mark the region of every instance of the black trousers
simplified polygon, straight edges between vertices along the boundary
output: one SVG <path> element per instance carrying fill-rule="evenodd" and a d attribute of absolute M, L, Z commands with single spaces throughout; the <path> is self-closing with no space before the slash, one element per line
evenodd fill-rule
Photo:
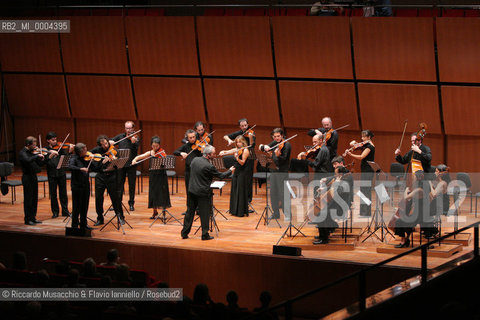
<path fill-rule="evenodd" d="M 77 228 L 79 224 L 79 216 L 80 218 L 80 227 L 84 229 L 87 225 L 87 216 L 89 204 L 90 194 L 90 188 L 89 184 L 87 184 L 81 188 L 76 187 L 72 187 L 72 208 L 73 206 L 72 215 L 72 228 Z"/>
<path fill-rule="evenodd" d="M 188 188 L 190 177 L 190 169 L 185 169 L 185 192 L 187 195 L 186 203 L 188 207 Z"/>
<path fill-rule="evenodd" d="M 198 208 L 198 213 L 200 217 L 202 233 L 202 239 L 209 237 L 209 222 L 210 216 L 213 212 L 212 201 L 212 196 L 198 196 L 193 194 L 189 192 L 187 199 L 187 211 L 184 220 L 183 228 L 181 232 L 182 237 L 186 237 L 190 233 L 194 218 L 196 209 Z"/>
<path fill-rule="evenodd" d="M 49 175 L 48 180 L 50 197 L 51 205 L 51 209 L 52 213 L 58 215 L 59 213 L 59 208 L 57 196 L 57 186 L 58 188 L 58 192 L 60 200 L 60 204 L 62 209 L 62 215 L 67 216 L 69 215 L 68 206 L 67 188 L 66 175 L 61 175 L 63 176 L 51 177 Z"/>
<path fill-rule="evenodd" d="M 104 221 L 103 212 L 104 214 L 104 193 L 106 189 L 111 200 L 115 213 L 119 215 L 120 218 L 124 218 L 122 205 L 121 200 L 121 194 L 116 181 L 117 177 L 117 173 L 106 174 L 99 172 L 95 178 L 95 201 L 97 217 L 97 221 Z"/>
<path fill-rule="evenodd" d="M 24 221 L 26 222 L 35 220 L 37 211 L 38 199 L 38 180 L 36 174 L 29 174 L 27 175 L 22 175 L 22 179 L 24 200 Z"/>
<path fill-rule="evenodd" d="M 123 168 L 118 171 L 118 173 L 120 177 L 119 186 L 120 184 L 120 199 L 121 203 L 123 200 L 123 196 L 125 181 L 128 176 L 129 194 L 129 199 L 128 204 L 130 205 L 134 205 L 135 201 L 136 178 L 136 166 L 129 166 Z"/>
<path fill-rule="evenodd" d="M 246 165 L 246 172 L 247 170 L 246 177 L 246 182 L 248 187 L 247 192 L 248 201 L 249 203 L 252 201 L 253 191 L 253 182 L 254 164 L 255 160 L 251 159 L 248 159 Z"/>
<path fill-rule="evenodd" d="M 280 213 L 279 208 L 282 207 L 283 209 L 284 191 L 284 182 L 288 177 L 288 172 L 280 172 L 272 172 L 270 176 L 270 189 L 271 205 L 273 212 L 274 218 L 280 218 Z"/>

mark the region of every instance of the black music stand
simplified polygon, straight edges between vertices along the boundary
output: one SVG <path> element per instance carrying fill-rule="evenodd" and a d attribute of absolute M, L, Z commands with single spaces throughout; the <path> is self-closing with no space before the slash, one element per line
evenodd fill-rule
<path fill-rule="evenodd" d="M 384 220 L 383 208 L 383 204 L 390 199 L 383 183 L 377 183 L 382 181 L 378 178 L 382 172 L 386 178 L 386 174 L 383 172 L 378 164 L 372 161 L 367 161 L 375 173 L 375 187 L 374 187 L 376 194 L 376 207 L 372 218 L 367 229 L 363 232 L 371 232 L 362 242 L 364 242 L 372 236 L 374 236 L 383 243 L 386 239 L 386 237 L 389 233 L 393 238 L 395 236 L 389 231 L 387 226 Z M 375 233 L 380 230 L 381 234 L 380 237 Z M 373 230 L 371 229 L 373 224 Z"/>
<path fill-rule="evenodd" d="M 150 166 L 149 170 L 164 170 L 171 169 L 175 168 L 175 158 L 160 158 L 152 157 L 150 160 Z M 152 227 L 155 222 L 159 219 L 165 224 L 172 219 L 179 223 L 182 227 L 184 225 L 165 208 L 162 208 L 162 212 L 156 216 L 154 220 L 149 227 L 150 228 Z M 167 178 L 167 186 L 168 184 L 168 176 Z M 169 217 L 167 218 L 166 216 L 168 213 Z"/>
<path fill-rule="evenodd" d="M 213 164 L 218 171 L 227 171 L 227 169 L 224 164 L 223 159 L 222 157 L 217 157 L 209 159 L 209 163 Z M 227 182 L 220 181 L 216 181 L 211 184 L 210 188 L 214 190 L 217 189 L 220 191 L 220 196 L 222 193 L 222 189 L 226 183 Z M 215 215 L 220 214 L 225 220 L 229 219 L 219 210 L 213 205 L 213 201 L 212 199 L 212 204 Z"/>
<path fill-rule="evenodd" d="M 221 212 L 214 206 L 213 201 L 213 196 L 214 194 L 212 190 L 217 189 L 221 190 L 226 184 L 226 182 L 224 181 L 215 181 L 209 186 L 212 191 L 211 199 L 212 211 L 210 214 L 210 231 L 211 233 L 215 229 L 216 234 L 218 238 L 218 232 L 220 231 L 217 223 L 216 222 L 215 216 L 213 213 L 214 210 L 221 214 Z M 200 230 L 201 226 L 199 226 L 195 232 L 194 234 L 195 234 Z"/>
<path fill-rule="evenodd" d="M 265 177 L 266 183 L 265 181 L 266 189 L 266 205 L 258 221 L 255 229 L 258 229 L 258 227 L 263 218 L 264 222 L 264 225 L 268 225 L 270 219 L 269 215 L 273 216 L 274 213 L 269 204 L 268 184 L 269 178 L 271 174 L 272 173 L 268 172 L 269 167 L 273 162 L 272 158 L 264 154 L 258 154 L 257 158 L 261 165 L 266 168 Z M 277 219 L 275 218 L 276 222 L 281 229 L 281 226 Z"/>
<path fill-rule="evenodd" d="M 128 160 L 129 159 L 130 151 L 129 149 L 119 149 L 117 152 L 117 158 L 110 161 L 108 165 L 104 170 L 104 172 L 109 172 L 116 171 L 124 167 Z M 121 222 L 118 212 L 115 212 L 115 215 L 99 230 L 101 231 L 107 227 L 110 223 L 118 230 L 122 229 L 122 233 L 125 234 L 125 231 Z M 117 196 L 119 196 L 118 191 L 119 193 L 118 182 L 118 174 L 116 174 L 115 184 L 114 192 L 117 192 Z M 127 212 L 129 215 L 129 212 L 125 205 L 124 205 L 122 201 L 121 205 Z M 132 229 L 134 228 L 128 223 L 124 216 L 124 222 Z M 115 222 L 112 221 L 116 218 L 116 223 L 117 225 L 115 226 Z M 107 210 L 104 215 L 106 215 L 109 210 Z M 110 205 L 113 206 L 113 203 Z"/>

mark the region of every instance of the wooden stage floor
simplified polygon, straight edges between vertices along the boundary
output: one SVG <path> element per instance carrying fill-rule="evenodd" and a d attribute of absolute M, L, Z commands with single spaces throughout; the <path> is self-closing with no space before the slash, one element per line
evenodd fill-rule
<path fill-rule="evenodd" d="M 218 214 L 216 218 L 220 231 L 218 235 L 212 232 L 215 239 L 211 241 L 201 241 L 199 232 L 193 236 L 193 232 L 200 221 L 195 222 L 189 239 L 182 240 L 180 236 L 181 226 L 173 220 L 164 225 L 159 219 L 150 229 L 152 210 L 147 208 L 148 198 L 148 177 L 143 177 L 143 192 L 136 195 L 135 211 L 125 216 L 132 229 L 125 225 L 125 236 L 110 224 L 102 232 L 96 227 L 92 232 L 92 238 L 139 244 L 161 246 L 197 250 L 243 253 L 262 255 L 272 255 L 272 248 L 280 238 L 288 223 L 280 219 L 281 229 L 273 223 L 266 227 L 261 222 L 257 230 L 255 227 L 265 206 L 265 187 L 263 186 L 254 197 L 252 204 L 258 214 L 253 213 L 248 217 L 238 218 L 225 213 L 229 207 L 230 182 L 225 186 L 221 195 L 215 190 L 214 204 L 226 217 L 228 221 Z M 359 264 L 373 264 L 391 257 L 392 253 L 377 253 L 377 247 L 393 247 L 395 240 L 388 235 L 386 244 L 372 237 L 363 242 L 365 235 L 355 242 L 354 249 L 340 246 L 327 248 L 321 245 L 316 246 L 310 245 L 317 230 L 311 225 L 306 225 L 303 230 L 309 238 L 297 237 L 295 239 L 283 238 L 279 245 L 302 246 L 303 258 L 327 261 L 338 261 Z M 65 225 L 63 217 L 51 219 L 50 204 L 47 185 L 45 199 L 43 195 L 43 185 L 39 184 L 39 201 L 37 218 L 44 223 L 34 226 L 23 225 L 23 192 L 22 187 L 17 188 L 17 199 L 15 204 L 11 205 L 11 194 L 0 197 L 0 230 L 17 231 L 56 235 L 65 235 Z M 172 207 L 168 211 L 183 222 L 183 216 L 180 214 L 186 210 L 183 178 L 179 179 L 179 192 L 171 196 Z M 449 257 L 437 257 L 429 256 L 428 261 L 429 268 L 434 268 L 471 251 L 473 248 L 471 243 Z M 416 268 L 420 267 L 420 256 L 410 256 L 394 261 L 393 266 Z M 469 212 L 469 200 L 462 205 L 460 227 L 476 220 Z M 358 217 L 358 205 L 357 201 L 354 205 L 354 228 L 364 228 L 368 222 L 364 219 L 360 221 Z M 89 218 L 96 220 L 94 197 L 90 197 Z M 384 210 L 385 216 L 391 216 L 393 208 L 387 206 Z M 451 223 L 444 224 L 443 233 L 452 230 Z M 20 174 L 17 170 L 9 179 L 20 179 Z M 69 206 L 71 209 L 71 190 L 68 185 Z M 110 206 L 110 200 L 106 196 L 104 206 Z M 114 214 L 109 211 L 106 221 Z"/>

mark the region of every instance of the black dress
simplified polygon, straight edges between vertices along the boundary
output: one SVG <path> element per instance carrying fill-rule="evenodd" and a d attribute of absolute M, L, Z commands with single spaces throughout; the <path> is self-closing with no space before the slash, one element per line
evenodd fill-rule
<path fill-rule="evenodd" d="M 240 165 L 240 163 L 236 162 L 235 167 L 236 169 L 233 175 L 232 180 L 230 200 L 230 213 L 235 216 L 242 217 L 248 214 L 248 191 L 249 187 L 247 160 L 244 165 Z M 242 160 L 245 154 L 244 152 L 241 156 Z"/>
<path fill-rule="evenodd" d="M 150 170 L 149 175 L 149 187 L 148 208 L 167 208 L 171 207 L 169 190 L 168 185 L 168 179 L 165 168 L 158 170 Z"/>
<path fill-rule="evenodd" d="M 362 147 L 362 152 L 366 149 L 370 149 L 369 154 L 365 158 L 361 160 L 361 181 L 372 181 L 374 174 L 373 170 L 367 161 L 374 161 L 375 155 L 375 147 L 370 143 L 368 143 Z M 371 205 L 361 204 L 360 207 L 360 216 L 371 216 Z M 371 201 L 371 185 L 366 187 L 360 187 L 360 191 Z"/>

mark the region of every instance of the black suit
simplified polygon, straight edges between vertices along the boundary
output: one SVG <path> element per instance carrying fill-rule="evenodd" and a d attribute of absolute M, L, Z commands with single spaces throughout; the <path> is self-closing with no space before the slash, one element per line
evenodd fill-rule
<path fill-rule="evenodd" d="M 59 208 L 57 196 L 57 185 L 58 187 L 58 192 L 63 216 L 68 216 L 69 214 L 68 206 L 67 187 L 66 176 L 65 169 L 57 169 L 57 168 L 61 155 L 66 155 L 69 153 L 64 150 L 59 150 L 59 155 L 50 159 L 46 159 L 47 166 L 47 172 L 51 205 L 51 209 L 54 216 L 58 216 L 60 210 Z M 54 150 L 50 147 L 47 147 L 48 150 Z"/>
<path fill-rule="evenodd" d="M 432 171 L 431 164 L 432 156 L 430 148 L 427 146 L 422 144 L 419 148 L 422 152 L 420 155 L 419 153 L 412 151 L 414 150 L 410 150 L 402 157 L 401 155 L 397 155 L 395 159 L 396 159 L 396 161 L 402 164 L 407 164 L 411 161 L 412 157 L 412 152 L 413 154 L 413 159 L 421 161 L 424 173 L 431 173 L 435 171 Z"/>
<path fill-rule="evenodd" d="M 118 149 L 130 149 L 129 159 L 124 167 L 124 168 L 118 170 L 120 195 L 120 203 L 123 199 L 124 186 L 126 178 L 128 177 L 129 191 L 129 199 L 128 204 L 133 207 L 135 200 L 136 177 L 137 165 L 131 165 L 131 161 L 137 156 L 138 152 L 139 145 L 139 141 L 132 143 L 130 139 L 124 139 L 116 145 Z M 123 133 L 116 136 L 111 140 L 118 141 L 123 138 L 126 137 L 126 133 Z"/>
<path fill-rule="evenodd" d="M 37 174 L 41 171 L 40 167 L 44 162 L 38 155 L 34 154 L 29 150 L 25 147 L 20 151 L 19 155 L 19 159 L 22 170 L 22 179 L 24 198 L 24 219 L 25 223 L 36 220 L 36 216 L 38 203 L 38 185 Z"/>
<path fill-rule="evenodd" d="M 80 227 L 84 229 L 87 225 L 87 216 L 89 204 L 90 194 L 90 188 L 89 177 L 88 173 L 84 172 L 79 169 L 83 168 L 87 168 L 90 162 L 83 159 L 75 155 L 70 158 L 69 167 L 71 171 L 72 175 L 71 179 L 72 197 L 72 228 L 78 227 L 80 216 Z"/>
<path fill-rule="evenodd" d="M 205 239 L 209 237 L 208 230 L 209 218 L 212 213 L 213 208 L 212 203 L 212 196 L 213 194 L 210 187 L 214 177 L 222 179 L 231 174 L 230 170 L 223 173 L 219 172 L 205 157 L 197 157 L 192 160 L 191 165 L 191 174 L 189 183 L 187 203 L 187 211 L 184 220 L 184 225 L 181 234 L 183 238 L 187 237 L 191 229 L 196 209 L 198 208 L 198 213 L 201 219 L 202 235 L 202 239 Z"/>

